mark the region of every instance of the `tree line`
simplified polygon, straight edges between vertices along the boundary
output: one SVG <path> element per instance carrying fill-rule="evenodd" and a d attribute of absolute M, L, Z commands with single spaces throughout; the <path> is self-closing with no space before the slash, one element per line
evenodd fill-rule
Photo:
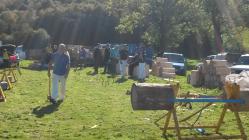
<path fill-rule="evenodd" d="M 200 58 L 215 53 L 224 51 L 229 52 L 238 52 L 243 53 L 248 51 L 249 39 L 249 0 L 1 0 L 0 9 L 0 40 L 6 43 L 10 43 L 18 45 L 23 44 L 26 49 L 47 47 L 49 43 L 57 44 L 62 42 L 66 44 L 81 44 L 91 46 L 101 43 L 136 43 L 143 42 L 148 46 L 154 47 L 157 52 L 169 51 L 184 53 L 185 57 Z"/>

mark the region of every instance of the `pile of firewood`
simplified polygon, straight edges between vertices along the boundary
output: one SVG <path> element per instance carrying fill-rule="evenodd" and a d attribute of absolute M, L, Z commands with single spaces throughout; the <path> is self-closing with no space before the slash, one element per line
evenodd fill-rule
<path fill-rule="evenodd" d="M 190 84 L 194 86 L 203 86 L 209 88 L 215 88 L 223 86 L 225 81 L 225 77 L 231 73 L 230 69 L 226 60 L 205 60 L 202 64 L 198 66 L 197 70 L 192 70 L 190 77 Z"/>
<path fill-rule="evenodd" d="M 153 61 L 152 68 L 152 74 L 159 77 L 166 78 L 175 78 L 175 69 L 172 64 L 173 63 L 168 62 L 168 59 L 167 58 L 163 58 L 157 57 L 155 61 Z"/>

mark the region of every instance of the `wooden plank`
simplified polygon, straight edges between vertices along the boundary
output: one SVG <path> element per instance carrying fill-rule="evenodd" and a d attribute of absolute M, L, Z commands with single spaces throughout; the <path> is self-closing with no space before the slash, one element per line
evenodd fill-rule
<path fill-rule="evenodd" d="M 197 111 L 195 112 L 191 115 L 185 118 L 184 118 L 181 120 L 179 121 L 182 122 L 188 120 L 200 112 L 213 104 L 214 103 L 209 103 L 207 104 L 203 107 Z"/>
<path fill-rule="evenodd" d="M 175 125 L 176 135 L 177 133 L 178 140 L 181 140 L 181 135 L 179 125 L 179 123 L 177 117 L 176 110 L 174 107 L 172 114 L 173 112 L 173 117 Z"/>
<path fill-rule="evenodd" d="M 245 133 L 244 128 L 243 128 L 241 120 L 238 112 L 234 112 L 235 117 L 237 122 L 238 127 L 242 136 L 243 136 L 243 139 L 247 139 L 247 137 Z"/>
<path fill-rule="evenodd" d="M 240 135 L 235 135 L 231 136 L 225 135 L 221 135 L 223 136 L 209 136 L 195 137 L 183 137 L 182 140 L 205 140 L 220 139 L 240 139 L 244 138 Z"/>
<path fill-rule="evenodd" d="M 163 134 L 166 134 L 169 124 L 172 113 L 172 110 L 168 112 L 165 123 L 163 131 Z"/>
<path fill-rule="evenodd" d="M 0 87 L 0 102 L 6 102 L 6 98 L 3 91 L 1 85 Z"/>
<path fill-rule="evenodd" d="M 218 126 L 210 126 L 212 125 L 208 126 L 202 125 L 204 126 L 199 125 L 201 126 L 179 126 L 180 129 L 187 129 L 200 128 L 215 128 Z M 175 129 L 175 127 L 174 126 L 171 126 L 167 127 L 167 129 Z"/>

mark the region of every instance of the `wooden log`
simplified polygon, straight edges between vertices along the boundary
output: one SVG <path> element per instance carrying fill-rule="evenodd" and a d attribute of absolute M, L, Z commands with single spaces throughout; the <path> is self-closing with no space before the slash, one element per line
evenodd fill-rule
<path fill-rule="evenodd" d="M 197 70 L 193 70 L 191 71 L 190 80 L 190 84 L 193 86 L 199 86 L 200 84 L 200 72 Z"/>
<path fill-rule="evenodd" d="M 162 72 L 162 76 L 160 77 L 167 78 L 175 78 L 177 76 L 175 75 L 177 74 L 173 73 Z"/>
<path fill-rule="evenodd" d="M 139 66 L 136 66 L 133 71 L 133 77 L 138 78 L 139 78 Z M 145 77 L 148 77 L 149 75 L 149 65 L 145 64 L 145 68 L 144 71 Z"/>
<path fill-rule="evenodd" d="M 169 84 L 164 84 L 146 83 L 135 83 L 137 84 L 133 84 L 131 91 L 131 101 L 133 110 L 172 110 L 174 107 L 174 103 L 170 102 L 167 102 L 168 99 L 174 99 L 175 97 L 173 86 L 172 86 Z"/>
<path fill-rule="evenodd" d="M 175 68 L 162 68 L 162 72 L 171 73 L 175 73 Z"/>
<path fill-rule="evenodd" d="M 156 60 L 157 63 L 161 63 L 168 62 L 168 59 L 167 58 L 157 57 Z"/>
<path fill-rule="evenodd" d="M 230 68 L 226 67 L 215 67 L 216 73 L 216 75 L 227 75 L 231 73 L 231 72 Z"/>
<path fill-rule="evenodd" d="M 228 67 L 228 64 L 226 60 L 213 60 L 209 63 L 212 65 L 216 67 Z"/>
<path fill-rule="evenodd" d="M 173 67 L 172 63 L 168 62 L 162 62 L 157 65 L 160 66 L 164 68 L 173 68 Z"/>
<path fill-rule="evenodd" d="M 160 68 L 155 61 L 152 63 L 152 74 L 155 76 L 159 76 L 159 68 Z"/>
<path fill-rule="evenodd" d="M 148 77 L 150 72 L 150 66 L 146 64 L 145 68 L 145 72 L 147 78 Z"/>
<path fill-rule="evenodd" d="M 117 74 L 121 74 L 120 68 L 120 64 L 118 62 L 116 65 L 116 72 Z M 125 69 L 125 76 L 128 76 L 128 66 L 126 66 Z"/>

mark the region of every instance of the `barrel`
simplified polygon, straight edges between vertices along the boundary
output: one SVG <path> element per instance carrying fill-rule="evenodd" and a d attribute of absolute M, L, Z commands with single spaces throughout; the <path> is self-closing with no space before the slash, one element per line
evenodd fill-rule
<path fill-rule="evenodd" d="M 168 84 L 163 84 L 145 83 L 134 83 L 131 90 L 131 102 L 133 110 L 169 110 L 173 109 L 174 105 L 174 103 L 173 102 L 169 102 L 169 100 L 176 98 L 175 97 L 173 86 L 172 86 Z"/>
<path fill-rule="evenodd" d="M 7 82 L 5 81 L 3 81 L 1 82 L 0 83 L 1 88 L 2 86 L 2 90 L 7 90 L 9 87 Z"/>

